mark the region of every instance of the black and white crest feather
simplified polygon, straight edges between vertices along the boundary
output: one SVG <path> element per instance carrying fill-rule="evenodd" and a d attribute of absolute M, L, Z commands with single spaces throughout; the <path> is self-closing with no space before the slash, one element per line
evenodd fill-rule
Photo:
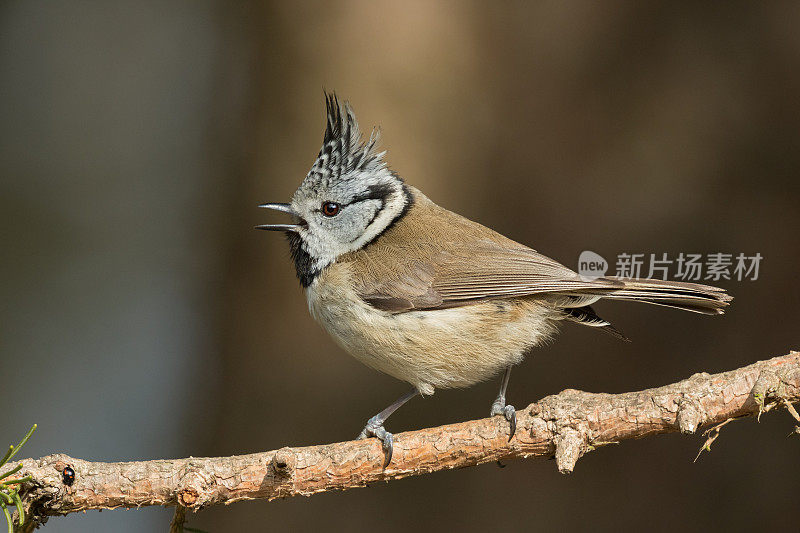
<path fill-rule="evenodd" d="M 329 175 L 337 179 L 343 175 L 358 171 L 376 171 L 386 167 L 383 158 L 386 152 L 377 152 L 376 148 L 379 137 L 378 130 L 374 129 L 367 140 L 363 139 L 354 114 L 348 102 L 340 103 L 335 93 L 325 93 L 327 122 L 323 142 L 323 146 L 311 171 L 325 175 Z"/>

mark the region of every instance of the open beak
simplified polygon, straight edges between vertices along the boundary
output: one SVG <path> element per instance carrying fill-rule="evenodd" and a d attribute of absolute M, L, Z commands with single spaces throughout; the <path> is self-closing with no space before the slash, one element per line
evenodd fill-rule
<path fill-rule="evenodd" d="M 299 232 L 303 226 L 302 222 L 301 224 L 268 224 L 255 226 L 256 229 L 276 231 Z M 258 206 L 258 207 L 280 211 L 288 213 L 297 219 L 301 217 L 291 208 L 290 204 L 284 203 L 266 203 Z"/>

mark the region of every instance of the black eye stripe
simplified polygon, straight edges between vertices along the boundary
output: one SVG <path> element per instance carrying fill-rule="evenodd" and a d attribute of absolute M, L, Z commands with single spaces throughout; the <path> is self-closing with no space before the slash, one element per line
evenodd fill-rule
<path fill-rule="evenodd" d="M 339 205 L 339 210 L 350 205 L 369 200 L 381 200 L 382 205 L 379 211 L 383 209 L 387 197 L 392 194 L 393 190 L 391 185 L 373 185 L 368 188 L 367 192 L 354 197 L 347 203 L 343 203 L 327 201 L 323 203 L 323 207 L 327 203 L 333 203 Z M 324 207 L 318 210 L 324 214 Z"/>
<path fill-rule="evenodd" d="M 379 200 L 381 204 L 370 223 L 374 220 L 377 216 L 386 206 L 386 200 L 394 191 L 392 186 L 387 184 L 381 184 L 377 185 L 370 185 L 365 193 L 355 196 L 348 203 L 343 203 L 328 201 L 323 202 L 322 206 L 317 210 L 327 217 L 331 217 L 335 216 L 344 208 L 350 205 L 371 200 Z M 335 212 L 332 213 L 327 210 L 327 206 L 335 206 Z"/>
<path fill-rule="evenodd" d="M 350 203 L 355 203 L 368 200 L 380 200 L 384 202 L 387 197 L 393 192 L 393 187 L 388 184 L 380 184 L 378 185 L 373 185 L 369 186 L 367 192 L 364 193 L 353 198 Z"/>

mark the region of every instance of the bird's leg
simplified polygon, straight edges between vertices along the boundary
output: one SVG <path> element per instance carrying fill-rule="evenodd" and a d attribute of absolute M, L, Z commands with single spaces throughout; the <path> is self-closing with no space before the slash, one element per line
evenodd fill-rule
<path fill-rule="evenodd" d="M 506 404 L 506 393 L 511 371 L 511 365 L 505 371 L 501 384 L 501 387 L 498 395 L 491 407 L 490 416 L 502 415 L 509 421 L 510 427 L 509 442 L 514 435 L 516 430 L 516 412 L 514 406 Z"/>
<path fill-rule="evenodd" d="M 364 439 L 370 437 L 377 437 L 382 443 L 386 456 L 384 464 L 384 468 L 390 463 L 393 452 L 393 436 L 391 432 L 386 431 L 383 425 L 386 420 L 392 414 L 400 407 L 420 392 L 416 388 L 404 395 L 385 409 L 373 417 L 369 419 L 366 425 L 356 439 Z"/>

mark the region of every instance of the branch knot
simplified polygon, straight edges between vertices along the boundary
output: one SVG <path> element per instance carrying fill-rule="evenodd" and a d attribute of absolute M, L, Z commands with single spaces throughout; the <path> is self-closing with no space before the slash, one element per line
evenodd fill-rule
<path fill-rule="evenodd" d="M 188 464 L 183 475 L 178 489 L 176 498 L 179 505 L 190 509 L 197 510 L 203 507 L 211 498 L 208 490 L 211 484 L 207 476 L 199 465 Z"/>
<path fill-rule="evenodd" d="M 285 447 L 276 451 L 271 461 L 271 466 L 277 477 L 290 477 L 292 474 L 296 466 L 296 456 L 289 447 Z"/>

